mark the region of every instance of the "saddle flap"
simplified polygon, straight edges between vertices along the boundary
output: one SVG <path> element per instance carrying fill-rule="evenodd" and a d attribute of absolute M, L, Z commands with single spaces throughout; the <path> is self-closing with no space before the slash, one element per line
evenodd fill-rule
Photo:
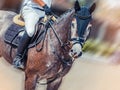
<path fill-rule="evenodd" d="M 17 48 L 19 44 L 20 40 L 22 37 L 25 31 L 25 28 L 14 23 L 11 25 L 10 24 L 10 28 L 9 26 L 4 36 L 4 41 L 11 46 L 15 48 Z M 40 30 L 42 31 L 38 30 L 32 39 L 30 44 L 29 44 L 28 48 L 30 48 L 34 47 L 41 42 L 45 34 L 44 30 Z"/>
<path fill-rule="evenodd" d="M 9 44 L 13 46 L 18 46 L 19 41 L 22 36 L 24 32 L 24 28 L 20 26 L 13 23 L 12 26 L 11 24 L 9 28 L 8 26 L 8 29 L 5 34 L 4 37 L 4 41 Z"/>

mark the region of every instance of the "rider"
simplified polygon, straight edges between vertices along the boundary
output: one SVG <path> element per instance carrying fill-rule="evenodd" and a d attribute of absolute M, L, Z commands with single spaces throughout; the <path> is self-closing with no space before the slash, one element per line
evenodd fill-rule
<path fill-rule="evenodd" d="M 21 40 L 20 41 L 18 48 L 17 53 L 13 61 L 13 65 L 17 68 L 19 68 L 23 69 L 24 67 L 24 63 L 22 62 L 24 51 L 25 53 L 25 49 L 28 47 L 28 43 L 29 44 L 31 39 L 35 32 L 35 26 L 39 20 L 40 18 L 45 16 L 45 14 L 47 15 L 51 15 L 52 13 L 50 8 L 51 6 L 52 0 L 24 0 L 23 5 L 21 11 L 22 16 L 25 22 L 25 28 L 26 30 Z"/>

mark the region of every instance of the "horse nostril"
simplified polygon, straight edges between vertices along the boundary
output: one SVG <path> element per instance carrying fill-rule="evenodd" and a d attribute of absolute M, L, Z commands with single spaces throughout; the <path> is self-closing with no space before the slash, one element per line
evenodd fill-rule
<path fill-rule="evenodd" d="M 73 52 L 73 50 L 70 51 Z"/>
<path fill-rule="evenodd" d="M 73 54 L 76 55 L 78 53 L 76 52 Z"/>
<path fill-rule="evenodd" d="M 80 55 L 79 53 L 78 57 L 82 56 L 82 52 L 80 52 Z"/>

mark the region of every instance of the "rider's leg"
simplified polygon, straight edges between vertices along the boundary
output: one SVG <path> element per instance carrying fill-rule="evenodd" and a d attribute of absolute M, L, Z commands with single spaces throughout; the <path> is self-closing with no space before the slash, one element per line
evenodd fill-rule
<path fill-rule="evenodd" d="M 26 7 L 28 8 L 24 8 L 22 14 L 25 21 L 25 25 L 26 31 L 21 40 L 20 41 L 17 52 L 16 57 L 15 56 L 13 64 L 16 68 L 20 68 L 23 69 L 24 67 L 24 63 L 22 62 L 23 60 L 23 55 L 28 46 L 31 39 L 35 32 L 35 26 L 41 16 L 42 17 L 44 14 L 44 12 L 39 11 L 35 11 L 35 10 L 29 7 L 30 8 Z"/>
<path fill-rule="evenodd" d="M 25 32 L 22 38 L 21 39 L 18 47 L 16 56 L 13 61 L 13 65 L 17 68 L 22 68 L 20 69 L 24 68 L 24 63 L 22 63 L 24 51 L 26 50 L 31 39 L 31 36 L 30 38 L 26 32 Z"/>
<path fill-rule="evenodd" d="M 45 15 L 45 13 L 43 11 L 36 9 L 26 6 L 25 6 L 22 11 L 22 15 L 24 19 L 25 23 L 25 26 L 27 34 L 31 37 L 34 35 L 35 31 L 35 26 L 40 18 L 40 17 L 44 17 Z"/>

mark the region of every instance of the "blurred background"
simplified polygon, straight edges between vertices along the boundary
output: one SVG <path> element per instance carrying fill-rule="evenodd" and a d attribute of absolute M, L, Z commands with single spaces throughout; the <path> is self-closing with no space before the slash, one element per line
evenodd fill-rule
<path fill-rule="evenodd" d="M 72 89 L 79 90 L 120 90 L 120 63 L 120 0 L 79 0 L 81 6 L 91 7 L 90 6 L 94 3 L 92 2 L 96 2 L 97 6 L 97 7 L 93 15 L 92 25 L 90 34 L 83 48 L 84 53 L 82 57 L 77 60 L 73 66 L 72 70 L 70 72 L 65 78 L 61 87 L 60 86 L 60 90 L 74 90 Z M 0 65 L 0 90 L 16 90 L 16 86 L 18 90 L 23 90 L 23 86 L 22 88 L 20 87 L 24 85 L 23 81 L 23 72 L 19 72 L 15 70 L 10 66 L 8 64 L 7 65 L 5 60 L 4 59 Z M 22 0 L 0 0 L 0 9 L 3 10 L 7 10 L 17 12 L 18 14 L 22 3 Z M 71 0 L 72 3 L 75 0 Z M 38 89 L 38 90 L 42 90 L 41 89 Z M 40 88 L 39 85 L 38 88 Z M 45 90 L 46 89 L 42 89 L 43 90 Z"/>

